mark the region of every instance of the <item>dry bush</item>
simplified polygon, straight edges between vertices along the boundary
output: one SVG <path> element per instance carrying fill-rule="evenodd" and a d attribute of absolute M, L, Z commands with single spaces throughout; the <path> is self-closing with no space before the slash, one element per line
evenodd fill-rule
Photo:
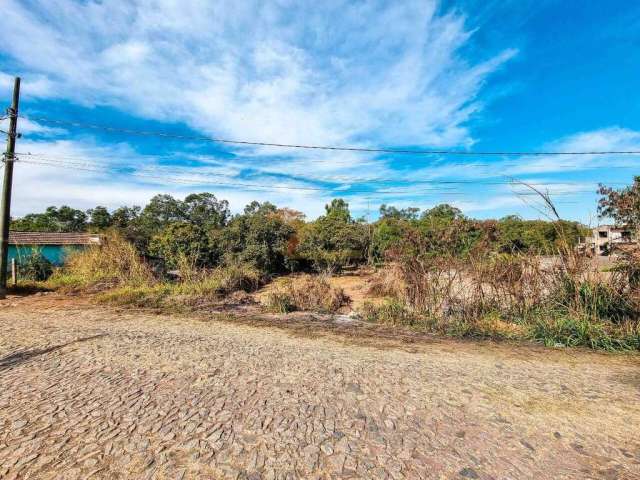
<path fill-rule="evenodd" d="M 500 311 L 505 316 L 523 318 L 536 311 L 545 300 L 557 279 L 558 271 L 556 266 L 544 266 L 540 257 L 522 254 L 493 254 L 487 251 L 475 251 L 468 260 L 460 266 L 463 278 L 467 287 L 462 290 L 461 295 L 464 302 L 473 307 L 469 313 L 480 315 L 494 311 Z"/>
<path fill-rule="evenodd" d="M 190 271 L 183 281 L 174 286 L 175 293 L 186 295 L 222 295 L 238 291 L 242 291 L 249 292 L 257 290 L 264 282 L 265 276 L 261 271 L 250 265 L 241 263 L 233 263 L 208 270 L 203 269 Z"/>
<path fill-rule="evenodd" d="M 329 313 L 333 313 L 337 311 L 343 306 L 349 303 L 349 299 L 342 289 L 331 286 L 327 278 L 321 275 L 303 275 L 286 279 L 266 296 L 266 307 L 271 311 L 278 313 L 284 313 L 296 310 Z"/>
<path fill-rule="evenodd" d="M 133 245 L 114 232 L 103 237 L 102 244 L 71 252 L 67 258 L 64 267 L 57 270 L 49 280 L 49 285 L 53 287 L 72 288 L 106 288 L 121 285 L 141 286 L 154 283 L 154 278 L 152 270 L 141 258 Z"/>
<path fill-rule="evenodd" d="M 234 295 L 238 292 L 248 292 L 255 291 L 264 281 L 264 274 L 253 267 L 245 264 L 233 264 L 209 270 L 198 269 L 190 270 L 183 280 L 174 283 L 168 282 L 160 282 L 134 286 L 128 285 L 104 293 L 98 298 L 102 302 L 119 305 L 127 305 L 141 308 L 146 307 L 174 310 L 189 310 L 218 304 L 228 296 Z"/>
<path fill-rule="evenodd" d="M 388 267 L 377 270 L 367 281 L 367 295 L 374 297 L 397 297 L 404 288 L 403 281 L 398 274 L 398 269 L 387 266 Z"/>
<path fill-rule="evenodd" d="M 387 266 L 371 281 L 369 293 L 390 298 L 384 304 L 365 306 L 360 313 L 366 319 L 383 323 L 416 326 L 436 332 L 460 336 L 477 336 L 499 338 L 533 338 L 548 344 L 581 345 L 605 349 L 640 349 L 640 301 L 640 252 L 628 253 L 610 273 L 603 275 L 590 260 L 565 245 L 552 258 L 529 254 L 500 254 L 493 252 L 481 242 L 475 248 L 463 255 L 441 248 L 435 253 L 431 241 L 418 235 L 408 235 L 397 248 L 390 251 Z"/>

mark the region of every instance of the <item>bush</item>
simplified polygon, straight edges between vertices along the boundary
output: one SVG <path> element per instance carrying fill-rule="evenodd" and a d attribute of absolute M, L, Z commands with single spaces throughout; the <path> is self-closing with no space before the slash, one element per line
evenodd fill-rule
<path fill-rule="evenodd" d="M 325 206 L 326 214 L 319 217 L 316 221 L 306 224 L 300 233 L 300 243 L 297 249 L 297 254 L 303 259 L 311 263 L 316 270 L 321 272 L 328 271 L 333 272 L 338 271 L 349 265 L 357 265 L 365 262 L 369 243 L 369 234 L 367 225 L 363 223 L 354 221 L 351 217 L 347 203 L 340 199 L 334 199 L 330 204 Z"/>
<path fill-rule="evenodd" d="M 83 288 L 100 286 L 105 287 L 124 285 L 145 285 L 154 283 L 154 279 L 151 269 L 140 257 L 134 246 L 115 233 L 111 233 L 104 237 L 101 245 L 88 247 L 82 250 L 74 251 L 68 256 L 64 267 L 56 271 L 49 281 L 52 287 L 60 287 Z"/>
<path fill-rule="evenodd" d="M 326 313 L 334 313 L 351 301 L 341 288 L 332 287 L 324 276 L 302 275 L 297 277 L 286 279 L 272 291 L 267 294 L 266 305 L 268 310 L 278 313 L 284 313 L 296 310 Z"/>
<path fill-rule="evenodd" d="M 640 350 L 640 327 L 636 324 L 627 323 L 621 328 L 588 318 L 578 318 L 565 316 L 555 317 L 539 317 L 532 325 L 531 334 L 532 338 L 543 343 L 547 346 L 566 346 L 571 347 L 580 346 L 611 351 L 620 350 Z"/>
<path fill-rule="evenodd" d="M 269 274 L 282 272 L 286 270 L 285 257 L 290 241 L 295 232 L 294 228 L 286 222 L 282 215 L 275 206 L 267 202 L 261 204 L 254 202 L 246 207 L 243 214 L 235 216 L 221 233 L 219 239 L 224 256 L 224 260 L 228 263 L 236 262 L 250 264 L 256 268 Z"/>
<path fill-rule="evenodd" d="M 220 267 L 209 271 L 200 270 L 195 273 L 191 272 L 187 280 L 174 283 L 166 282 L 138 285 L 128 285 L 103 293 L 98 299 L 103 302 L 118 305 L 126 305 L 141 308 L 164 308 L 186 310 L 216 302 L 222 297 L 239 291 L 248 292 L 256 290 L 264 282 L 264 275 L 259 271 L 248 265 L 237 264 Z"/>
<path fill-rule="evenodd" d="M 31 254 L 19 262 L 19 270 L 18 272 L 19 276 L 25 279 L 35 281 L 45 281 L 53 274 L 53 264 L 39 252 L 32 252 Z"/>
<path fill-rule="evenodd" d="M 263 273 L 251 265 L 245 264 L 234 263 L 228 265 L 222 266 L 209 271 L 201 271 L 198 277 L 193 276 L 187 281 L 175 284 L 173 290 L 176 294 L 191 295 L 217 295 L 228 294 L 237 291 L 251 292 L 257 290 L 264 282 L 265 277 Z"/>
<path fill-rule="evenodd" d="M 215 245 L 210 245 L 209 237 L 203 228 L 183 222 L 168 224 L 162 231 L 152 237 L 149 244 L 149 251 L 151 255 L 162 258 L 167 266 L 172 269 L 180 268 L 179 263 L 187 258 L 193 261 L 195 267 L 211 267 L 218 263 L 220 252 L 216 251 Z"/>
<path fill-rule="evenodd" d="M 640 308 L 633 280 L 635 271 L 628 267 L 604 274 L 596 270 L 585 258 L 575 255 L 570 247 L 560 252 L 553 261 L 530 254 L 496 254 L 480 244 L 463 257 L 457 252 L 441 251 L 435 255 L 429 238 L 410 232 L 389 254 L 389 263 L 370 283 L 369 292 L 389 298 L 385 304 L 363 307 L 362 316 L 369 320 L 387 324 L 415 326 L 429 331 L 448 335 L 499 338 L 532 338 L 550 345 L 585 346 L 596 349 L 615 350 L 640 349 Z"/>
<path fill-rule="evenodd" d="M 410 311 L 404 303 L 396 299 L 392 299 L 380 304 L 375 304 L 370 302 L 366 302 L 359 313 L 365 321 L 393 325 L 403 325 L 412 326 L 416 325 L 419 321 L 418 317 Z"/>
<path fill-rule="evenodd" d="M 623 284 L 611 280 L 607 281 L 600 279 L 580 279 L 564 276 L 553 295 L 553 300 L 557 302 L 560 308 L 568 313 L 598 321 L 610 321 L 616 323 L 638 318 L 638 306 Z"/>

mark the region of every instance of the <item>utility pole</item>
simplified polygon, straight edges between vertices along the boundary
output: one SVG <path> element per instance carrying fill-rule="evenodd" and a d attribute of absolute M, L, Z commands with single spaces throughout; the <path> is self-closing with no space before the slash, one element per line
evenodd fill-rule
<path fill-rule="evenodd" d="M 18 136 L 17 131 L 17 124 L 19 103 L 20 83 L 20 77 L 15 77 L 12 104 L 8 112 L 10 121 L 8 135 L 6 152 L 4 158 L 4 177 L 2 191 L 2 196 L 0 200 L 0 299 L 5 298 L 7 289 L 8 257 L 11 197 L 12 188 L 13 166 L 15 158 L 15 144 Z"/>

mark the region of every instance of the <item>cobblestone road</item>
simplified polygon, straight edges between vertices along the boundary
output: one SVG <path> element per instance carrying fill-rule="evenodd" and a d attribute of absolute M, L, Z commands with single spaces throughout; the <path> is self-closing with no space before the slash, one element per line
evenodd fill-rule
<path fill-rule="evenodd" d="M 186 478 L 292 479 L 297 478 L 483 479 L 640 478 L 640 361 L 635 357 L 444 341 L 403 345 L 382 339 L 363 345 L 354 337 L 315 332 L 305 337 L 285 329 L 256 327 L 234 323 L 117 312 L 89 307 L 18 302 L 0 309 L 0 478 Z"/>

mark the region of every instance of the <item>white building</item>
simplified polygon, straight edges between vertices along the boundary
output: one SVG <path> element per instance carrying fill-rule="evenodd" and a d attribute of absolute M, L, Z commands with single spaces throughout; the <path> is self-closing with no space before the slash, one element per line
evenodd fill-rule
<path fill-rule="evenodd" d="M 636 244 L 636 236 L 630 228 L 623 226 L 619 227 L 611 225 L 602 225 L 592 229 L 592 236 L 586 238 L 584 243 L 582 244 L 584 249 L 594 255 L 606 256 L 611 255 L 617 246 Z"/>

